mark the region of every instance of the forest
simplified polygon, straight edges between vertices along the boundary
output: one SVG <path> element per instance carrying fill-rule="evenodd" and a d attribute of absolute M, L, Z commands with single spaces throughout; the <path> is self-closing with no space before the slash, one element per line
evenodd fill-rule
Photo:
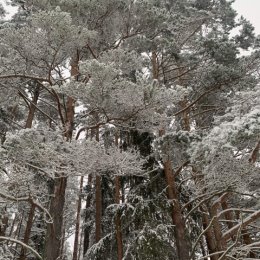
<path fill-rule="evenodd" d="M 232 4 L 235 0 L 7 0 L 17 11 L 10 19 L 6 19 L 6 6 L 0 3 L 0 260 L 239 260 L 260 259 L 260 39 L 251 23 L 235 11 Z"/>

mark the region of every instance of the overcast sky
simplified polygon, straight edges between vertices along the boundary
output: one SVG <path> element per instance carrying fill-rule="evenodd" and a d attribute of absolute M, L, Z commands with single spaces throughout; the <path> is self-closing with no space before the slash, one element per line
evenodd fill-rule
<path fill-rule="evenodd" d="M 236 0 L 234 4 L 233 5 L 234 9 L 237 10 L 237 11 L 239 15 L 243 15 L 246 19 L 250 20 L 252 24 L 253 24 L 255 28 L 256 34 L 260 34 L 260 0 Z M 8 8 L 9 16 L 9 17 L 12 15 L 15 9 L 10 7 Z M 6 0 L 0 0 L 0 4 L 1 3 L 6 6 L 5 4 Z"/>
<path fill-rule="evenodd" d="M 260 34 L 260 0 L 236 0 L 234 4 L 233 5 L 234 9 L 238 12 L 239 15 L 242 15 L 247 19 L 254 25 L 256 34 Z"/>

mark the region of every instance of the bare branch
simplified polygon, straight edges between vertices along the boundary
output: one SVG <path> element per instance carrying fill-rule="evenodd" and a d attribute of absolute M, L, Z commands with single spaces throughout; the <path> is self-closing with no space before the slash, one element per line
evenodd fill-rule
<path fill-rule="evenodd" d="M 0 79 L 4 79 L 17 78 L 23 78 L 30 79 L 38 81 L 51 83 L 48 79 L 41 77 L 33 76 L 33 75 L 17 74 L 11 74 L 9 75 L 4 75 L 0 76 Z"/>
<path fill-rule="evenodd" d="M 46 113 L 35 104 L 28 98 L 19 90 L 19 95 L 20 95 L 25 99 L 31 104 L 39 111 L 43 114 L 53 122 L 57 125 L 58 125 L 58 123 Z"/>
<path fill-rule="evenodd" d="M 3 240 L 10 241 L 20 245 L 25 248 L 31 251 L 38 259 L 42 260 L 42 258 L 38 253 L 38 252 L 31 247 L 27 245 L 21 241 L 18 240 L 13 238 L 9 237 L 0 236 L 0 241 Z"/>
<path fill-rule="evenodd" d="M 236 225 L 223 234 L 222 238 L 225 240 L 227 240 L 231 238 L 237 231 L 238 230 L 239 230 L 241 226 L 244 227 L 248 225 L 253 222 L 260 217 L 260 210 L 259 210 L 255 212 L 246 218 L 245 219 L 244 221 Z"/>

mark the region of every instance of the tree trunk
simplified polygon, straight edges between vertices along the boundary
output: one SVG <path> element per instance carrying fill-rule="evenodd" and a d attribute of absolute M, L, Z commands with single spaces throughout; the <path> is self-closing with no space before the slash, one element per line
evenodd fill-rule
<path fill-rule="evenodd" d="M 57 260 L 61 259 L 61 254 L 60 256 L 62 242 L 63 218 L 63 213 L 65 201 L 65 194 L 67 182 L 67 178 L 65 177 L 61 177 L 58 179 L 56 179 L 54 186 L 53 193 L 53 197 L 51 200 L 50 207 L 49 211 L 52 217 L 53 223 L 48 223 L 47 225 L 47 229 L 45 249 L 45 259 L 52 260 Z"/>
<path fill-rule="evenodd" d="M 119 212 L 116 213 L 115 222 L 116 231 L 117 249 L 117 258 L 118 260 L 122 260 L 123 258 L 123 244 L 122 237 L 121 224 L 121 220 Z M 120 205 L 120 178 L 119 176 L 115 176 L 115 203 L 118 205 Z"/>
<path fill-rule="evenodd" d="M 68 97 L 67 99 L 66 108 L 66 118 L 64 136 L 65 136 L 67 141 L 71 141 L 74 127 L 74 123 L 75 105 L 75 101 L 72 97 Z M 77 79 L 79 71 L 78 64 L 79 64 L 79 60 L 78 51 L 75 56 L 71 61 L 71 76 L 72 76 L 76 79 Z"/>
<path fill-rule="evenodd" d="M 84 230 L 84 234 L 83 251 L 83 255 L 85 255 L 89 247 L 90 242 L 89 239 L 89 228 L 85 227 Z M 86 208 L 85 223 L 86 223 L 88 219 L 87 210 L 89 209 L 91 202 L 91 198 L 90 194 L 88 194 L 86 202 Z M 88 185 L 91 186 L 92 182 L 92 176 L 90 173 L 88 176 Z"/>
<path fill-rule="evenodd" d="M 31 231 L 33 225 L 33 221 L 35 212 L 35 206 L 36 205 L 32 204 L 29 212 L 28 219 L 24 236 L 23 242 L 27 245 L 29 244 L 29 242 Z M 21 252 L 19 259 L 20 260 L 26 260 L 26 248 L 22 247 Z"/>
<path fill-rule="evenodd" d="M 21 229 L 24 217 L 24 212 L 23 210 L 22 215 L 20 219 L 19 224 L 18 223 L 17 228 L 15 232 L 14 238 L 17 238 L 19 240 L 20 235 L 21 231 Z M 17 250 L 18 245 L 17 243 L 15 247 L 14 258 L 15 258 L 18 251 Z"/>
<path fill-rule="evenodd" d="M 50 207 L 49 211 L 53 219 L 53 223 L 47 225 L 46 243 L 45 250 L 45 258 L 49 260 L 60 260 L 62 257 L 62 249 L 61 251 L 63 240 L 63 214 L 65 202 L 65 197 L 67 182 L 67 177 L 61 176 L 56 176 L 59 177 L 54 180 L 54 185 L 53 196 L 50 203 Z M 75 101 L 72 97 L 68 97 L 67 99 L 65 115 L 66 116 L 66 120 L 64 128 L 64 136 L 67 141 L 71 141 L 73 132 L 75 108 Z M 77 77 L 78 73 L 78 69 L 79 57 L 77 52 L 75 56 L 71 61 L 71 76 Z"/>
<path fill-rule="evenodd" d="M 173 203 L 172 216 L 173 225 L 175 226 L 174 231 L 175 229 L 175 236 L 177 251 L 178 256 L 178 260 L 190 260 L 190 246 L 186 235 L 185 228 L 185 223 L 182 217 L 181 211 L 181 207 L 180 205 L 175 182 L 172 167 L 171 162 L 172 161 L 168 160 L 164 163 L 164 168 L 167 185 L 167 189 L 168 197 Z"/>
<path fill-rule="evenodd" d="M 40 88 L 37 84 L 35 89 L 33 97 L 32 102 L 29 107 L 29 111 L 26 122 L 25 127 L 26 128 L 30 128 L 32 127 L 32 123 L 35 115 L 36 107 L 38 100 L 40 92 Z M 35 212 L 35 208 L 37 207 L 32 202 L 28 216 L 28 218 L 25 232 L 23 242 L 28 245 L 30 237 L 31 230 L 33 225 L 33 220 Z M 21 252 L 19 259 L 20 260 L 26 260 L 26 248 L 22 247 Z"/>
<path fill-rule="evenodd" d="M 213 205 L 213 206 L 209 208 L 209 211 L 211 218 L 215 217 L 215 218 L 212 223 L 213 223 L 213 228 L 216 244 L 216 252 L 226 250 L 227 248 L 227 247 L 226 243 L 224 239 L 222 239 L 222 233 L 220 224 L 217 218 L 216 219 L 217 213 L 217 205 Z"/>
<path fill-rule="evenodd" d="M 32 123 L 35 115 L 36 107 L 38 100 L 40 92 L 40 88 L 37 84 L 35 89 L 33 97 L 32 102 L 29 107 L 29 111 L 25 126 L 25 128 L 30 128 L 32 127 Z"/>
<path fill-rule="evenodd" d="M 215 253 L 216 251 L 216 247 L 214 239 L 214 235 L 212 229 L 212 227 L 210 227 L 205 233 L 205 237 L 208 250 L 209 254 Z M 209 226 L 210 222 L 206 212 L 202 215 L 202 222 L 204 230 Z M 217 260 L 218 258 L 218 256 L 216 255 L 212 255 L 210 258 L 210 260 Z"/>
<path fill-rule="evenodd" d="M 153 79 L 158 80 L 159 74 L 159 67 L 158 65 L 157 54 L 155 50 L 153 51 L 152 52 L 152 65 Z"/>
<path fill-rule="evenodd" d="M 173 205 L 172 214 L 172 219 L 174 227 L 176 246 L 177 248 L 178 260 L 190 260 L 190 255 L 191 249 L 186 235 L 185 228 L 185 223 L 182 216 L 181 207 L 179 200 L 173 171 L 170 159 L 168 159 L 164 164 L 164 170 L 167 186 L 167 190 L 168 198 L 172 201 Z M 155 49 L 152 53 L 152 63 L 153 75 L 153 79 L 158 80 L 159 78 L 159 66 L 156 52 Z M 164 126 L 159 131 L 159 135 L 162 136 L 165 132 Z"/>
<path fill-rule="evenodd" d="M 78 259 L 76 260 L 78 260 L 82 259 L 81 254 L 82 256 L 82 248 L 84 236 L 83 237 L 84 233 L 82 232 L 81 231 L 80 237 L 80 241 L 78 253 Z"/>
<path fill-rule="evenodd" d="M 6 213 L 5 212 L 2 216 L 1 214 L 0 223 L 0 236 L 5 236 L 6 230 L 8 226 L 8 221 L 9 221 L 8 217 Z"/>
<path fill-rule="evenodd" d="M 76 223 L 75 232 L 75 238 L 74 243 L 73 256 L 72 260 L 77 260 L 78 256 L 79 246 L 79 242 L 80 226 L 80 222 L 81 204 L 81 197 L 83 186 L 83 182 L 84 178 L 83 175 L 80 179 L 80 188 L 79 190 L 80 192 L 78 200 L 77 211 Z"/>
<path fill-rule="evenodd" d="M 253 243 L 251 238 L 248 232 L 247 228 L 245 228 L 241 230 L 241 234 L 244 242 L 246 245 L 249 245 Z M 256 258 L 256 254 L 250 250 L 249 255 L 248 253 L 248 257 L 252 258 Z"/>
<path fill-rule="evenodd" d="M 95 240 L 97 244 L 101 238 L 102 230 L 102 226 L 101 222 L 102 218 L 102 198 L 101 181 L 101 176 L 97 175 L 96 176 L 96 184 L 95 197 L 96 203 L 95 202 L 96 207 L 95 218 L 96 225 L 95 228 Z"/>
<path fill-rule="evenodd" d="M 122 260 L 123 258 L 123 242 L 122 237 L 121 220 L 120 215 L 117 211 L 115 219 L 116 234 L 117 246 L 117 256 L 118 260 Z M 114 181 L 115 189 L 115 203 L 119 205 L 120 205 L 120 189 L 121 179 L 119 176 L 115 176 L 115 183 Z M 119 145 L 119 140 L 118 142 L 119 137 L 117 132 L 115 135 L 115 146 L 118 147 Z"/>

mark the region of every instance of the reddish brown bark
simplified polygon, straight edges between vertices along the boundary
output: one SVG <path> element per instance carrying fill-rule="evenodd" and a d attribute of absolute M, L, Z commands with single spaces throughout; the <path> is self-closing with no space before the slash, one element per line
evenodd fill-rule
<path fill-rule="evenodd" d="M 50 207 L 49 211 L 53 219 L 53 223 L 47 225 L 46 241 L 45 250 L 45 258 L 49 260 L 56 260 L 62 257 L 62 249 L 64 241 L 63 236 L 63 214 L 65 202 L 65 197 L 67 182 L 67 177 L 61 176 L 59 175 L 54 181 L 54 186 L 51 195 L 53 196 L 50 203 Z M 74 122 L 75 106 L 75 101 L 72 97 L 68 97 L 66 105 L 65 117 L 66 119 L 64 132 L 64 136 L 69 142 L 72 138 Z M 79 57 L 77 53 L 71 62 L 71 76 L 76 78 L 78 74 L 78 67 Z"/>
<path fill-rule="evenodd" d="M 245 228 L 241 230 L 241 234 L 244 242 L 246 245 L 249 245 L 253 243 L 252 238 L 251 240 L 250 234 L 249 234 L 247 229 Z M 250 251 L 248 255 L 248 257 L 252 258 L 256 258 L 256 254 L 254 252 Z"/>
<path fill-rule="evenodd" d="M 260 140 L 259 140 L 256 145 L 256 146 L 253 151 L 250 157 L 249 162 L 254 163 L 256 162 L 260 147 Z"/>
<path fill-rule="evenodd" d="M 50 207 L 49 211 L 52 217 L 53 223 L 48 223 L 47 226 L 46 240 L 45 249 L 45 258 L 49 260 L 55 260 L 59 259 L 61 251 L 62 246 L 63 226 L 63 215 L 65 200 L 65 194 L 67 183 L 67 179 L 66 177 L 62 177 L 60 178 L 55 180 L 55 183 L 53 189 L 53 196 L 51 200 Z"/>
<path fill-rule="evenodd" d="M 234 215 L 233 217 L 232 212 L 228 211 L 226 211 L 224 214 L 225 218 L 228 222 L 227 221 L 227 225 L 229 229 L 233 227 Z M 222 209 L 225 210 L 226 210 L 229 208 L 227 203 L 226 201 L 222 201 L 221 206 L 222 204 Z"/>
<path fill-rule="evenodd" d="M 210 255 L 211 254 L 216 252 L 216 246 L 215 244 L 213 231 L 211 227 L 210 228 L 209 227 L 205 233 L 205 236 L 207 247 Z M 205 213 L 202 215 L 203 227 L 205 231 L 208 226 L 209 226 L 210 222 L 208 217 L 206 213 Z M 216 255 L 214 255 L 210 257 L 210 260 L 217 260 L 218 258 L 218 256 Z"/>
<path fill-rule="evenodd" d="M 178 257 L 178 260 L 190 260 L 190 245 L 188 241 L 185 229 L 185 223 L 182 216 L 181 211 L 181 207 L 179 202 L 178 193 L 176 188 L 176 184 L 174 178 L 171 162 L 172 161 L 168 160 L 164 163 L 164 170 L 167 184 L 167 188 L 168 198 L 173 202 L 172 217 L 173 224 L 175 227 L 174 231 L 175 233 L 176 244 Z"/>
<path fill-rule="evenodd" d="M 70 141 L 72 138 L 73 131 L 74 125 L 74 118 L 75 110 L 74 112 L 75 106 L 75 101 L 72 97 L 68 97 L 66 107 L 66 114 L 65 131 L 64 136 L 65 136 L 67 141 Z"/>
<path fill-rule="evenodd" d="M 216 246 L 216 251 L 222 251 L 227 249 L 227 246 L 225 240 L 222 239 L 222 233 L 220 224 L 217 218 L 216 219 L 217 213 L 217 206 L 219 204 L 216 204 L 216 205 L 211 207 L 209 210 L 209 211 L 211 218 L 215 217 L 215 218 L 212 223 L 213 223 L 213 229 L 215 238 Z"/>
<path fill-rule="evenodd" d="M 167 186 L 167 192 L 169 200 L 171 200 L 173 204 L 172 213 L 172 220 L 175 227 L 174 232 L 175 232 L 175 236 L 178 258 L 178 260 L 190 260 L 190 256 L 191 248 L 189 243 L 187 237 L 185 229 L 185 224 L 184 220 L 182 216 L 181 207 L 179 200 L 175 179 L 170 158 L 164 164 L 164 170 Z M 153 78 L 158 80 L 159 74 L 159 67 L 157 55 L 154 50 L 152 53 L 152 64 Z M 159 136 L 163 136 L 165 132 L 164 128 L 159 130 Z"/>
<path fill-rule="evenodd" d="M 187 109 L 188 110 L 184 110 L 182 114 L 181 124 L 183 129 L 186 131 L 190 131 L 190 123 L 189 110 Z M 180 104 L 181 109 L 183 109 L 188 106 L 188 102 L 185 98 L 185 100 L 181 101 Z"/>

